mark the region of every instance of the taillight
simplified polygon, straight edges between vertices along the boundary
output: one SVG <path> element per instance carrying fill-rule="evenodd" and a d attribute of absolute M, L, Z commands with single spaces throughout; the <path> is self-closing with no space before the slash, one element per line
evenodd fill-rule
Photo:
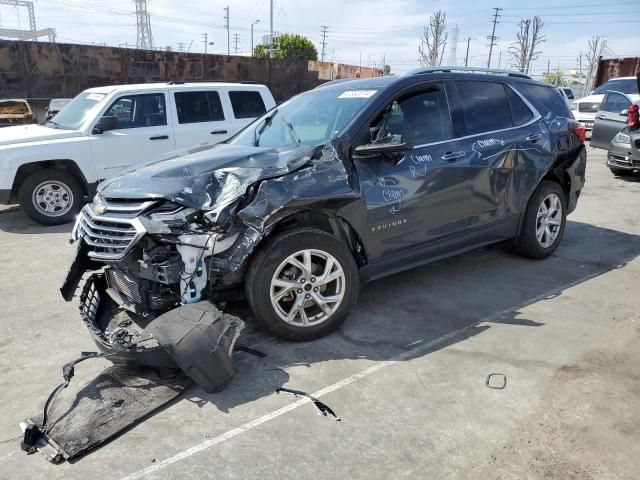
<path fill-rule="evenodd" d="M 581 143 L 584 143 L 586 138 L 586 129 L 582 124 L 578 124 L 580 125 L 576 126 L 572 129 L 575 134 Z"/>

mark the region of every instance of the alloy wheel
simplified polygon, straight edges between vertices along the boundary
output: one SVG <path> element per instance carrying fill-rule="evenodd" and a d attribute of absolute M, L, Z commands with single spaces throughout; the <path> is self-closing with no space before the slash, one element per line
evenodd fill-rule
<path fill-rule="evenodd" d="M 540 206 L 537 213 L 536 226 L 536 236 L 539 243 L 543 248 L 548 248 L 553 245 L 558 237 L 562 226 L 563 216 L 562 203 L 559 197 L 556 193 L 550 193 L 545 197 Z"/>
<path fill-rule="evenodd" d="M 270 288 L 270 298 L 274 310 L 283 321 L 298 327 L 306 327 L 315 326 L 328 320 L 339 308 L 343 300 L 346 287 L 346 277 L 342 267 L 335 257 L 324 251 L 313 249 L 305 249 L 297 252 L 287 257 L 276 269 L 272 278 Z"/>

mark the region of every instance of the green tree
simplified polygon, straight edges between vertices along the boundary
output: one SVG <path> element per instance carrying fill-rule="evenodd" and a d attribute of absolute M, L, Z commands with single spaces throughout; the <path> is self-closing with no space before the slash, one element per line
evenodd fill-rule
<path fill-rule="evenodd" d="M 558 70 L 553 72 L 548 72 L 543 75 L 543 82 L 553 85 L 555 85 L 559 86 L 563 85 L 563 72 Z"/>
<path fill-rule="evenodd" d="M 317 50 L 311 41 L 303 36 L 295 34 L 283 34 L 277 38 L 277 43 L 274 49 L 274 58 L 278 58 L 296 60 L 317 60 Z M 260 44 L 255 47 L 254 54 L 256 58 L 269 58 L 269 53 L 268 48 L 265 44 Z"/>

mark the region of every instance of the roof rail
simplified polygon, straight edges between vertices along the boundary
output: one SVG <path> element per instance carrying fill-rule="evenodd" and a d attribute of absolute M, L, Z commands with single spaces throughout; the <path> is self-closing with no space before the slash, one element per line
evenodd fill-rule
<path fill-rule="evenodd" d="M 450 73 L 455 72 L 476 73 L 511 76 L 519 78 L 532 79 L 529 75 L 521 72 L 496 69 L 492 69 L 473 67 L 440 66 L 438 67 L 427 67 L 415 69 L 408 72 L 404 75 L 407 76 L 428 73 Z"/>
<path fill-rule="evenodd" d="M 248 84 L 258 84 L 258 81 L 246 80 L 189 80 L 185 81 L 181 80 L 171 80 L 167 81 L 163 80 L 151 80 L 144 83 L 153 84 L 181 85 L 185 84 L 198 83 L 225 83 Z"/>

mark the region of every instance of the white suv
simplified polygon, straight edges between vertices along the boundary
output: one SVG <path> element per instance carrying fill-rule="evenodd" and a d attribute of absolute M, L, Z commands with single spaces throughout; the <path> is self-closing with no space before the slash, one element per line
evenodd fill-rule
<path fill-rule="evenodd" d="M 595 89 L 590 95 L 574 101 L 571 105 L 572 112 L 575 118 L 584 125 L 587 131 L 591 131 L 598 111 L 606 93 L 613 91 L 623 93 L 628 95 L 635 101 L 639 100 L 638 89 L 638 80 L 634 77 L 622 77 L 611 79 L 606 82 Z"/>
<path fill-rule="evenodd" d="M 137 163 L 144 163 L 174 151 L 224 141 L 256 118 L 275 106 L 275 102 L 267 86 L 248 83 L 168 83 L 109 86 L 88 89 L 77 96 L 47 124 L 0 128 L 0 203 L 19 202 L 26 214 L 41 224 L 51 225 L 69 222 L 80 209 L 85 198 L 93 196 L 98 183 Z"/>

